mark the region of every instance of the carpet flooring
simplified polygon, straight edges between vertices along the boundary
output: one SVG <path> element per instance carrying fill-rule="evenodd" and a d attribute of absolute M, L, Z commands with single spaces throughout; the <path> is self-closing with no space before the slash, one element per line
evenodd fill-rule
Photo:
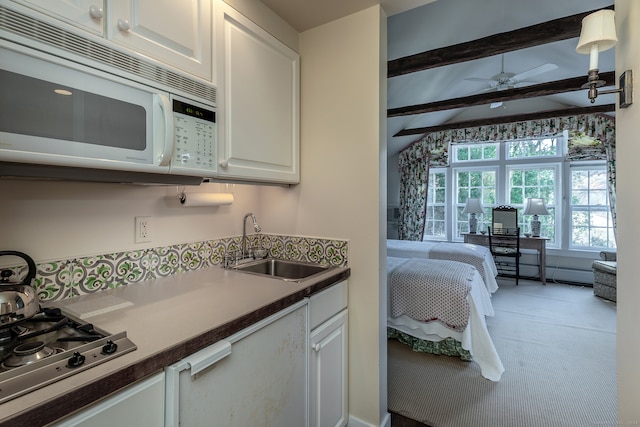
<path fill-rule="evenodd" d="M 391 412 L 432 427 L 542 427 L 571 427 L 617 425 L 616 380 L 616 304 L 593 296 L 592 288 L 549 283 L 545 286 L 538 282 L 521 280 L 517 288 L 513 280 L 499 279 L 500 288 L 491 298 L 497 315 L 487 318 L 488 329 L 505 369 L 500 382 L 493 382 L 481 377 L 478 365 L 455 358 L 415 352 L 395 340 L 388 340 L 388 408 Z"/>

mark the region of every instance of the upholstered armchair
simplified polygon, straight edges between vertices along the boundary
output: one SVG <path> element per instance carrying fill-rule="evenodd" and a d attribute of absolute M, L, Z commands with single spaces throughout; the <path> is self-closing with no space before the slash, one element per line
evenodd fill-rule
<path fill-rule="evenodd" d="M 606 251 L 601 251 L 600 256 L 601 260 L 597 260 L 593 261 L 592 266 L 594 277 L 593 290 L 595 295 L 612 301 L 617 301 L 616 297 L 617 285 L 616 277 L 617 267 L 617 261 L 616 252 Z"/>

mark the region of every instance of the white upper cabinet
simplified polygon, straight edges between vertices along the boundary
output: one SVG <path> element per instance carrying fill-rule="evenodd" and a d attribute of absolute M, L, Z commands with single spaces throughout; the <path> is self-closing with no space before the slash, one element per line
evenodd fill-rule
<path fill-rule="evenodd" d="M 218 9 L 216 24 L 217 30 L 218 76 L 219 146 L 219 176 L 223 178 L 282 183 L 299 183 L 299 55 L 234 9 L 220 1 L 215 4 Z"/>
<path fill-rule="evenodd" d="M 178 1 L 164 0 L 14 0 L 14 2 L 55 19 L 111 41 L 116 46 L 157 61 L 190 76 L 215 84 L 215 65 L 213 46 L 213 0 L 182 0 Z"/>
<path fill-rule="evenodd" d="M 104 4 L 103 0 L 14 0 L 15 2 L 37 10 L 89 32 L 102 36 L 104 33 Z"/>
<path fill-rule="evenodd" d="M 208 81 L 214 81 L 212 54 L 212 0 L 183 0 L 179 1 L 163 0 L 107 0 L 108 19 L 107 24 L 107 38 L 134 51 L 146 55 Z"/>

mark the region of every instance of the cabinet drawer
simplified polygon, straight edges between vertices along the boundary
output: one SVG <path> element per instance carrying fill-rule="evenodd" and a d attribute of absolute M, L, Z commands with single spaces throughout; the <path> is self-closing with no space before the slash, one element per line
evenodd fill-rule
<path fill-rule="evenodd" d="M 310 310 L 310 330 L 312 330 L 326 320 L 330 318 L 348 306 L 348 294 L 347 281 L 343 281 L 310 297 L 309 312 Z"/>

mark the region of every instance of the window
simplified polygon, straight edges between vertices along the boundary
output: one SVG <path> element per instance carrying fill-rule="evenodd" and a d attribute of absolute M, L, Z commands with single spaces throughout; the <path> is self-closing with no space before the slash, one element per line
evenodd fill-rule
<path fill-rule="evenodd" d="M 610 210 L 607 183 L 607 176 L 605 166 L 577 166 L 571 168 L 571 179 L 570 218 L 570 247 L 581 249 L 600 249 L 616 247 Z"/>
<path fill-rule="evenodd" d="M 429 171 L 429 177 L 427 193 L 427 203 L 424 235 L 423 239 L 447 239 L 446 228 L 446 180 L 446 170 L 442 169 L 434 169 Z"/>
<path fill-rule="evenodd" d="M 562 140 L 562 136 L 550 138 L 510 141 L 502 143 L 457 144 L 452 147 L 455 157 L 452 161 L 454 211 L 450 214 L 454 219 L 453 239 L 461 239 L 462 234 L 469 231 L 468 216 L 462 214 L 467 198 L 480 198 L 484 207 L 484 214 L 477 215 L 479 230 L 485 230 L 492 224 L 491 209 L 501 205 L 509 205 L 518 208 L 519 226 L 523 232 L 529 232 L 531 217 L 523 215 L 526 199 L 532 197 L 539 197 L 544 199 L 550 214 L 539 218 L 542 224 L 542 235 L 550 239 L 549 246 L 556 244 L 556 236 L 558 229 L 556 222 L 556 211 L 557 195 L 561 194 L 562 168 L 561 158 L 563 145 L 558 142 Z"/>
<path fill-rule="evenodd" d="M 468 198 L 480 198 L 486 213 L 477 215 L 478 224 L 477 230 L 486 230 L 487 226 L 491 224 L 490 208 L 496 204 L 496 190 L 497 168 L 488 169 L 474 170 L 464 168 L 455 170 L 456 190 L 455 202 L 456 212 L 456 224 L 455 235 L 460 236 L 464 233 L 469 233 L 468 215 L 462 214 Z"/>
<path fill-rule="evenodd" d="M 540 139 L 512 141 L 507 142 L 507 158 L 510 159 L 531 158 L 540 157 L 554 157 L 558 155 L 557 148 L 557 138 L 547 138 L 543 139 Z"/>
<path fill-rule="evenodd" d="M 472 197 L 481 199 L 485 212 L 476 216 L 479 230 L 485 230 L 492 224 L 491 209 L 501 205 L 511 205 L 518 209 L 519 226 L 523 232 L 529 232 L 532 217 L 523 215 L 527 197 L 543 198 L 550 215 L 540 216 L 542 236 L 549 238 L 547 247 L 559 249 L 574 249 L 596 251 L 616 247 L 612 219 L 609 207 L 607 174 L 605 162 L 565 162 L 564 157 L 566 146 L 566 134 L 558 137 L 493 143 L 454 144 L 450 147 L 451 167 L 430 169 L 426 222 L 424 239 L 430 239 L 462 241 L 462 234 L 469 231 L 469 215 L 462 215 L 467 199 Z"/>
<path fill-rule="evenodd" d="M 530 222 L 533 217 L 524 215 L 524 209 L 527 198 L 542 198 L 550 214 L 551 215 L 539 216 L 541 223 L 541 235 L 549 238 L 549 244 L 555 243 L 555 213 L 556 189 L 560 188 L 559 165 L 549 165 L 545 164 L 544 166 L 533 166 L 529 165 L 523 166 L 508 167 L 508 180 L 509 184 L 508 193 L 507 204 L 518 208 L 518 212 L 519 226 L 522 232 L 530 232 Z"/>
<path fill-rule="evenodd" d="M 474 144 L 458 144 L 453 147 L 455 162 L 473 161 L 482 160 L 497 160 L 499 155 L 499 143 L 476 143 Z"/>

